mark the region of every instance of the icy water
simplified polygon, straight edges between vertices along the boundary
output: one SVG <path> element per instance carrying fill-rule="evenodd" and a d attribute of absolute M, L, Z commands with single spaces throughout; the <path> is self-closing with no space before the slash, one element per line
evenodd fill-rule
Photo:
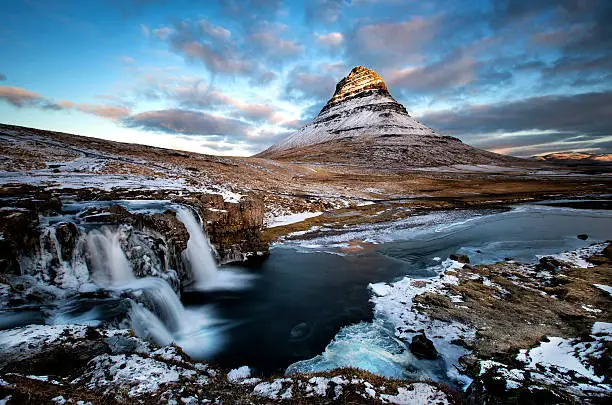
<path fill-rule="evenodd" d="M 282 372 L 292 363 L 321 354 L 342 326 L 372 320 L 371 293 L 367 287 L 369 283 L 392 280 L 402 276 L 423 277 L 432 276 L 431 267 L 454 252 L 467 254 L 473 263 L 495 262 L 507 258 L 528 262 L 537 261 L 536 255 L 551 254 L 574 249 L 612 238 L 612 211 L 531 205 L 517 207 L 505 212 L 486 210 L 439 213 L 380 226 L 352 230 L 344 234 L 297 242 L 290 242 L 274 248 L 268 260 L 250 271 L 259 275 L 249 290 L 241 293 L 218 293 L 213 295 L 187 294 L 183 299 L 187 306 L 204 302 L 215 302 L 220 317 L 231 322 L 225 331 L 222 349 L 214 359 L 230 368 L 246 364 L 264 373 Z M 346 242 L 355 239 L 375 243 L 355 252 L 346 252 Z M 589 234 L 589 239 L 584 242 L 575 236 L 581 233 Z M 591 204 L 581 203 L 583 207 Z"/>

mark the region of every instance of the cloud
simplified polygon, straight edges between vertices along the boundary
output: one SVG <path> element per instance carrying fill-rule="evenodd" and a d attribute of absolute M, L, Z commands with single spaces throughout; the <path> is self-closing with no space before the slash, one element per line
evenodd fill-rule
<path fill-rule="evenodd" d="M 235 111 L 231 113 L 231 116 L 238 118 L 243 118 L 250 121 L 258 123 L 267 122 L 273 124 L 278 124 L 287 119 L 283 115 L 278 113 L 274 108 L 267 104 L 251 104 L 239 103 L 235 105 L 236 109 Z"/>
<path fill-rule="evenodd" d="M 582 24 L 575 24 L 559 27 L 536 33 L 530 36 L 530 41 L 536 44 L 554 47 L 563 46 L 568 44 L 574 41 L 583 39 L 589 35 L 589 31 L 593 28 L 592 24 L 588 23 Z"/>
<path fill-rule="evenodd" d="M 391 71 L 386 75 L 388 84 L 415 92 L 420 92 L 429 93 L 468 85 L 476 79 L 477 60 L 461 51 L 448 56 L 440 61 L 429 65 L 411 68 L 401 69 L 395 69 Z"/>
<path fill-rule="evenodd" d="M 245 25 L 257 20 L 264 18 L 269 19 L 273 18 L 277 13 L 283 4 L 283 0 L 219 0 L 222 12 Z"/>
<path fill-rule="evenodd" d="M 329 72 L 316 73 L 306 66 L 298 66 L 290 71 L 287 77 L 286 84 L 284 91 L 284 97 L 288 99 L 299 100 L 328 100 L 332 95 L 339 78 Z"/>
<path fill-rule="evenodd" d="M 331 47 L 338 47 L 342 45 L 344 41 L 344 35 L 339 32 L 331 32 L 327 34 L 321 34 L 315 33 L 314 35 L 317 41 L 321 45 Z"/>
<path fill-rule="evenodd" d="M 183 42 L 177 41 L 173 41 L 172 46 L 173 50 L 183 54 L 186 58 L 194 60 L 200 60 L 213 72 L 217 73 L 238 74 L 242 75 L 250 73 L 254 70 L 253 64 L 246 60 L 241 59 L 236 55 L 232 55 L 231 51 L 225 52 L 214 48 L 209 44 L 196 41 Z"/>
<path fill-rule="evenodd" d="M 0 86 L 0 98 L 9 103 L 19 108 L 29 106 L 41 106 L 47 103 L 43 96 L 37 93 L 21 88 L 9 86 Z"/>
<path fill-rule="evenodd" d="M 231 32 L 226 28 L 219 25 L 215 25 L 204 19 L 197 22 L 187 20 L 177 23 L 173 31 L 168 34 L 167 41 L 172 52 L 179 54 L 188 60 L 202 62 L 211 73 L 233 76 L 244 76 L 249 78 L 252 85 L 258 85 L 267 84 L 278 76 L 265 67 L 261 60 L 268 58 L 278 59 L 286 57 L 293 57 L 296 51 L 300 51 L 301 47 L 290 41 L 284 40 L 262 32 L 256 33 L 236 41 L 232 40 Z"/>
<path fill-rule="evenodd" d="M 495 2 L 493 6 L 496 19 L 500 22 L 507 23 L 515 19 L 536 16 L 545 11 L 550 10 L 559 11 L 567 13 L 576 13 L 591 8 L 593 4 L 598 2 L 579 0 L 540 0 L 536 2 L 529 0 L 500 0 Z"/>
<path fill-rule="evenodd" d="M 231 31 L 221 26 L 214 25 L 207 20 L 203 19 L 198 22 L 198 26 L 201 32 L 207 35 L 212 38 L 222 41 L 227 42 L 230 40 L 231 35 Z"/>
<path fill-rule="evenodd" d="M 160 27 L 162 28 L 153 29 L 151 32 L 158 38 L 162 40 L 166 40 L 173 32 L 173 29 L 168 27 Z"/>
<path fill-rule="evenodd" d="M 294 57 L 304 51 L 304 47 L 300 44 L 294 41 L 291 41 L 280 38 L 276 32 L 272 31 L 261 31 L 250 35 L 248 40 L 253 44 L 256 51 L 263 53 L 276 60 L 282 60 L 290 57 Z"/>
<path fill-rule="evenodd" d="M 5 81 L 7 80 L 7 76 L 5 74 L 1 73 L 0 74 L 0 81 Z"/>
<path fill-rule="evenodd" d="M 528 98 L 516 101 L 499 103 L 488 105 L 474 105 L 456 109 L 425 113 L 421 118 L 423 122 L 445 133 L 456 135 L 462 135 L 467 139 L 474 139 L 490 147 L 518 147 L 527 145 L 551 143 L 551 148 L 555 142 L 576 142 L 578 136 L 580 146 L 592 145 L 603 139 L 612 138 L 612 91 L 569 95 L 552 95 Z M 521 137 L 509 138 L 498 135 L 506 133 L 523 133 Z M 485 143 L 478 134 L 486 134 Z M 542 138 L 543 133 L 547 134 L 546 138 Z"/>
<path fill-rule="evenodd" d="M 125 56 L 120 58 L 119 57 L 120 62 L 127 65 L 131 65 L 136 63 L 136 60 L 132 57 Z"/>
<path fill-rule="evenodd" d="M 360 25 L 345 35 L 346 51 L 349 58 L 355 64 L 367 64 L 373 66 L 382 66 L 386 65 L 397 66 L 407 62 L 418 60 L 422 58 L 421 53 L 432 40 L 440 28 L 441 16 L 431 16 L 425 17 L 415 16 L 407 20 L 399 22 L 388 22 Z"/>
<path fill-rule="evenodd" d="M 105 118 L 115 120 L 126 116 L 130 114 L 129 108 L 121 106 L 106 105 L 82 103 L 75 103 L 67 100 L 63 100 L 56 103 L 52 101 L 40 94 L 22 88 L 6 86 L 0 86 L 0 98 L 18 108 L 31 107 L 52 110 L 75 110 Z"/>
<path fill-rule="evenodd" d="M 148 88 L 140 92 L 143 94 L 154 99 L 162 98 L 174 101 L 182 107 L 193 109 L 203 109 L 217 111 L 221 111 L 234 118 L 241 118 L 252 122 L 277 125 L 278 124 L 292 119 L 285 116 L 269 102 L 259 103 L 249 103 L 229 96 L 213 86 L 196 77 L 170 77 L 165 78 L 164 82 L 153 81 L 147 84 Z"/>
<path fill-rule="evenodd" d="M 149 38 L 151 33 L 150 29 L 147 25 L 143 24 L 140 24 L 140 29 L 142 34 L 147 38 Z"/>
<path fill-rule="evenodd" d="M 106 105 L 83 103 L 76 103 L 66 100 L 61 100 L 56 104 L 63 109 L 69 110 L 70 109 L 75 109 L 82 112 L 113 120 L 117 120 L 124 117 L 129 116 L 131 112 L 129 108 L 121 106 Z"/>
<path fill-rule="evenodd" d="M 197 111 L 178 109 L 170 109 L 166 110 L 150 111 L 136 114 L 126 118 L 121 122 L 126 126 L 134 128 L 138 128 L 150 131 L 160 131 L 172 134 L 186 134 L 191 135 L 245 137 L 248 133 L 249 126 L 241 121 L 211 114 Z"/>

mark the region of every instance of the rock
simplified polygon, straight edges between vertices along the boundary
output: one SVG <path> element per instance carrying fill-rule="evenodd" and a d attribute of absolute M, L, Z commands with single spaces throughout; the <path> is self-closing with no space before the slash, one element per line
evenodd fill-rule
<path fill-rule="evenodd" d="M 75 224 L 71 222 L 67 222 L 59 224 L 56 228 L 56 236 L 59 243 L 61 247 L 61 253 L 62 259 L 66 261 L 71 259 L 79 237 L 79 230 Z"/>
<path fill-rule="evenodd" d="M 577 238 L 582 240 L 586 240 L 588 239 L 588 235 L 586 234 L 579 234 L 578 233 Z"/>
<path fill-rule="evenodd" d="M 427 336 L 423 333 L 414 336 L 409 346 L 411 351 L 417 358 L 421 359 L 434 360 L 438 357 L 438 353 L 432 341 L 426 337 Z"/>
<path fill-rule="evenodd" d="M 45 404 L 55 403 L 136 404 L 168 403 L 181 404 L 220 403 L 229 404 L 242 403 L 305 403 L 383 403 L 378 398 L 384 398 L 386 403 L 403 403 L 460 404 L 460 397 L 441 384 L 390 380 L 352 369 L 339 369 L 327 371 L 326 376 L 296 373 L 280 378 L 252 378 L 250 369 L 245 366 L 228 371 L 189 359 L 177 346 L 158 347 L 132 335 L 129 331 L 66 325 L 32 325 L 27 327 L 0 332 L 0 399 L 8 397 L 10 403 Z"/>
<path fill-rule="evenodd" d="M 552 257 L 543 257 L 539 260 L 539 264 L 536 267 L 537 270 L 544 271 L 555 272 L 566 266 L 563 262 L 559 260 Z"/>
<path fill-rule="evenodd" d="M 4 207 L 0 212 L 0 274 L 18 275 L 22 273 L 19 262 L 19 257 L 38 248 L 40 241 L 39 218 L 36 211 L 19 207 Z"/>
<path fill-rule="evenodd" d="M 468 256 L 466 255 L 460 254 L 454 253 L 456 254 L 451 254 L 449 257 L 450 259 L 461 263 L 468 264 L 470 263 L 470 260 Z"/>
<path fill-rule="evenodd" d="M 603 250 L 602 255 L 611 260 L 612 260 L 612 243 L 611 243 Z"/>
<path fill-rule="evenodd" d="M 466 391 L 466 404 L 488 404 L 509 405 L 519 403 L 523 405 L 555 404 L 560 403 L 577 403 L 562 392 L 555 390 L 556 386 L 548 386 L 532 382 L 529 378 L 529 374 L 520 369 L 509 370 L 504 364 L 489 361 L 490 366 L 485 366 L 482 362 L 475 367 L 480 370 Z"/>

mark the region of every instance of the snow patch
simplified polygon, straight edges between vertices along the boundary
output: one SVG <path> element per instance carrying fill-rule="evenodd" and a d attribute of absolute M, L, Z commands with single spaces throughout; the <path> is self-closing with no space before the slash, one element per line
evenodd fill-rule
<path fill-rule="evenodd" d="M 231 369 L 227 376 L 229 381 L 234 382 L 235 382 L 249 378 L 251 374 L 251 369 L 247 366 L 243 366 L 236 369 Z"/>
<path fill-rule="evenodd" d="M 267 228 L 272 228 L 296 223 L 301 222 L 309 218 L 320 216 L 323 212 L 304 212 L 300 213 L 297 213 L 279 216 L 271 218 L 267 223 Z"/>

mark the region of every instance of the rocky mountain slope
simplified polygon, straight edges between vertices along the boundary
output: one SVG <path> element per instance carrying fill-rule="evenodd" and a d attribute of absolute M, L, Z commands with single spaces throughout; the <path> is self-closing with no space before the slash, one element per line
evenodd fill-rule
<path fill-rule="evenodd" d="M 442 136 L 409 115 L 405 108 L 392 97 L 383 79 L 372 70 L 358 66 L 337 84 L 335 93 L 315 119 L 295 133 L 256 156 L 289 161 L 330 162 L 372 167 L 439 166 L 458 164 L 506 164 L 517 163 L 518 159 L 499 155 L 465 145 L 456 137 Z"/>

